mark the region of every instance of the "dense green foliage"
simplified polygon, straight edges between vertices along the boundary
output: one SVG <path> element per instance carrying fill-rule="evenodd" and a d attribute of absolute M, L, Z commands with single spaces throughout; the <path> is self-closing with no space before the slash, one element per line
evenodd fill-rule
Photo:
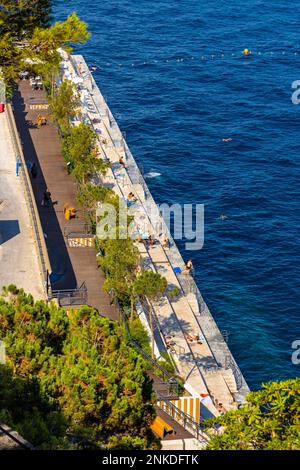
<path fill-rule="evenodd" d="M 217 423 L 223 427 L 219 433 L 212 438 L 208 446 L 208 450 L 300 450 L 300 379 L 287 380 L 287 381 L 269 383 L 263 385 L 261 390 L 249 393 L 247 397 L 246 404 L 239 409 L 227 413 L 212 422 Z M 210 420 L 207 425 L 209 428 L 212 424 Z"/>
<path fill-rule="evenodd" d="M 101 245 L 104 251 L 104 256 L 99 258 L 98 260 L 101 267 L 106 276 L 106 280 L 104 286 L 107 291 L 113 290 L 113 292 L 119 302 L 124 303 L 130 299 L 130 287 L 136 276 L 137 267 L 139 262 L 139 254 L 137 249 L 130 238 L 126 239 L 113 239 L 101 240 Z"/>
<path fill-rule="evenodd" d="M 80 106 L 80 96 L 76 89 L 75 85 L 69 80 L 64 80 L 61 84 L 56 90 L 54 95 L 48 98 L 51 110 L 51 117 L 54 123 L 62 129 L 62 131 L 68 132 L 69 124 L 69 120 L 75 117 L 77 113 Z"/>
<path fill-rule="evenodd" d="M 17 78 L 17 75 L 20 70 L 20 63 L 22 62 L 23 54 L 22 50 L 14 45 L 13 37 L 8 33 L 0 34 L 0 79 L 3 80 L 8 88 L 9 89 L 13 79 Z"/>
<path fill-rule="evenodd" d="M 133 284 L 133 291 L 137 296 L 142 297 L 146 297 L 149 303 L 149 312 L 150 326 L 152 334 L 152 346 L 151 349 L 153 358 L 154 356 L 154 312 L 152 303 L 158 300 L 162 296 L 165 291 L 167 287 L 167 280 L 162 276 L 158 273 L 149 270 L 147 271 L 142 271 L 136 278 Z"/>
<path fill-rule="evenodd" d="M 168 296 L 172 301 L 175 297 L 175 299 L 180 295 L 181 291 L 177 286 L 175 286 L 168 291 Z"/>
<path fill-rule="evenodd" d="M 166 289 L 167 285 L 167 280 L 162 276 L 158 273 L 148 270 L 150 271 L 142 271 L 138 276 L 135 281 L 134 285 L 134 289 L 137 294 L 141 296 L 146 296 L 149 301 L 154 301 L 159 299 L 162 295 Z"/>
<path fill-rule="evenodd" d="M 86 191 L 86 186 L 92 176 L 99 172 L 103 174 L 107 171 L 108 165 L 97 154 L 97 138 L 94 130 L 89 125 L 81 123 L 76 126 L 63 126 L 63 132 L 62 145 L 64 157 L 71 165 L 71 172 L 77 180 L 80 186 L 80 193 Z M 69 119 L 73 116 L 69 113 Z M 63 119 L 67 119 L 67 115 L 65 115 Z M 63 86 L 65 82 L 63 82 L 60 88 Z"/>
<path fill-rule="evenodd" d="M 134 317 L 129 321 L 127 323 L 128 327 L 128 331 L 131 339 L 137 343 L 148 355 L 151 355 L 150 339 L 142 324 L 141 323 L 140 319 L 138 317 Z"/>
<path fill-rule="evenodd" d="M 77 181 L 78 185 L 76 199 L 79 205 L 84 209 L 86 222 L 92 229 L 94 234 L 96 230 L 96 209 L 99 202 L 111 201 L 115 199 L 113 191 L 109 188 L 97 186 L 89 181 L 98 173 L 105 174 L 110 165 L 99 157 L 97 150 L 97 137 L 92 127 L 86 124 L 82 123 L 74 127 L 70 123 L 70 119 L 76 115 L 78 106 L 76 92 L 73 87 L 69 88 L 68 82 L 64 81 L 59 88 L 55 92 L 54 99 L 50 99 L 53 119 L 60 128 L 62 153 L 67 164 L 69 173 L 73 174 Z M 69 104 L 64 105 L 65 99 L 64 88 L 66 85 L 69 90 L 73 94 Z"/>
<path fill-rule="evenodd" d="M 154 416 L 152 389 L 151 384 L 145 372 L 146 366 L 144 360 L 128 343 L 121 326 L 101 316 L 94 310 L 88 307 L 84 307 L 67 315 L 65 310 L 41 301 L 35 302 L 31 296 L 14 288 L 10 288 L 6 291 L 5 298 L 0 298 L 0 339 L 5 342 L 7 357 L 6 365 L 0 367 L 0 419 L 15 428 L 28 440 L 41 448 L 119 448 L 121 444 L 127 448 L 149 448 L 158 446 L 148 428 Z"/>
<path fill-rule="evenodd" d="M 84 189 L 84 190 L 77 194 L 77 202 L 83 207 L 89 210 L 91 210 L 95 209 L 97 202 L 99 202 L 104 201 L 106 197 L 110 190 L 111 189 L 106 187 L 100 186 L 96 186 L 90 183 L 88 183 Z"/>
<path fill-rule="evenodd" d="M 51 12 L 53 0 L 1 0 L 0 17 L 0 34 L 9 33 L 18 38 L 21 38 L 26 35 L 32 33 L 36 27 L 43 27 L 47 26 L 51 18 Z"/>
<path fill-rule="evenodd" d="M 87 25 L 78 18 L 76 13 L 72 13 L 65 22 L 60 22 L 50 25 L 52 0 L 2 0 L 0 7 L 0 68 L 1 76 L 5 81 L 9 95 L 11 95 L 13 81 L 17 79 L 20 71 L 27 70 L 39 75 L 53 83 L 55 74 L 57 74 L 61 58 L 58 49 L 62 48 L 71 52 L 71 44 L 78 43 L 84 43 L 90 35 L 87 30 Z"/>

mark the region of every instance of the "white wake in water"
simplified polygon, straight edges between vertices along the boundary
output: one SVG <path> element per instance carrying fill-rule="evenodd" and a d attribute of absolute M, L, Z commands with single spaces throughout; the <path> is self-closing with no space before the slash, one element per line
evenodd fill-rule
<path fill-rule="evenodd" d="M 161 176 L 161 173 L 157 172 L 148 172 L 150 173 L 146 173 L 144 176 L 144 178 L 149 179 L 155 178 Z"/>

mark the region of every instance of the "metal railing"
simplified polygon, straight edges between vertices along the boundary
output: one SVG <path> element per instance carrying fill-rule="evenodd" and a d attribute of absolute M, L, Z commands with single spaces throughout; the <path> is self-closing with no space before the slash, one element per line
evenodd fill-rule
<path fill-rule="evenodd" d="M 163 398 L 158 397 L 158 401 L 157 406 L 161 409 L 171 417 L 187 431 L 191 433 L 201 444 L 207 445 L 210 437 L 208 433 L 204 433 L 202 429 L 200 424 L 195 421 L 192 417 L 184 412 L 178 408 L 169 400 Z"/>
<path fill-rule="evenodd" d="M 84 281 L 81 286 L 77 288 L 73 289 L 51 290 L 48 295 L 48 300 L 57 299 L 60 306 L 64 306 L 83 305 L 87 304 L 88 292 L 87 287 Z"/>
<path fill-rule="evenodd" d="M 6 109 L 10 133 L 16 157 L 16 165 L 19 158 L 19 173 L 22 183 L 27 207 L 37 249 L 38 259 L 40 271 L 42 277 L 43 287 L 46 295 L 47 291 L 47 285 L 48 275 L 47 273 L 51 271 L 51 267 L 42 227 L 35 199 L 33 192 L 24 154 L 13 114 L 12 106 L 8 102 Z"/>

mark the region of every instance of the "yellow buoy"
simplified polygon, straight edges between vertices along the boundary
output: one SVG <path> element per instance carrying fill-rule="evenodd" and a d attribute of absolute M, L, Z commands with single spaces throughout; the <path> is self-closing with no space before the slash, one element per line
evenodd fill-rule
<path fill-rule="evenodd" d="M 244 54 L 245 55 L 249 55 L 249 51 L 246 47 L 246 50 L 245 48 L 243 52 Z"/>

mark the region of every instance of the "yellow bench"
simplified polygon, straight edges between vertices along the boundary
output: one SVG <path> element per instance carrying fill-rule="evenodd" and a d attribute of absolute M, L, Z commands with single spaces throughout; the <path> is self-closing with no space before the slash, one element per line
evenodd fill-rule
<path fill-rule="evenodd" d="M 164 421 L 161 417 L 157 416 L 154 421 L 150 427 L 153 432 L 160 438 L 162 439 L 168 434 L 170 434 L 174 432 L 173 428 Z"/>
<path fill-rule="evenodd" d="M 69 220 L 76 217 L 76 210 L 75 208 L 70 206 L 67 204 L 65 204 L 64 207 L 64 218 L 67 220 Z"/>

